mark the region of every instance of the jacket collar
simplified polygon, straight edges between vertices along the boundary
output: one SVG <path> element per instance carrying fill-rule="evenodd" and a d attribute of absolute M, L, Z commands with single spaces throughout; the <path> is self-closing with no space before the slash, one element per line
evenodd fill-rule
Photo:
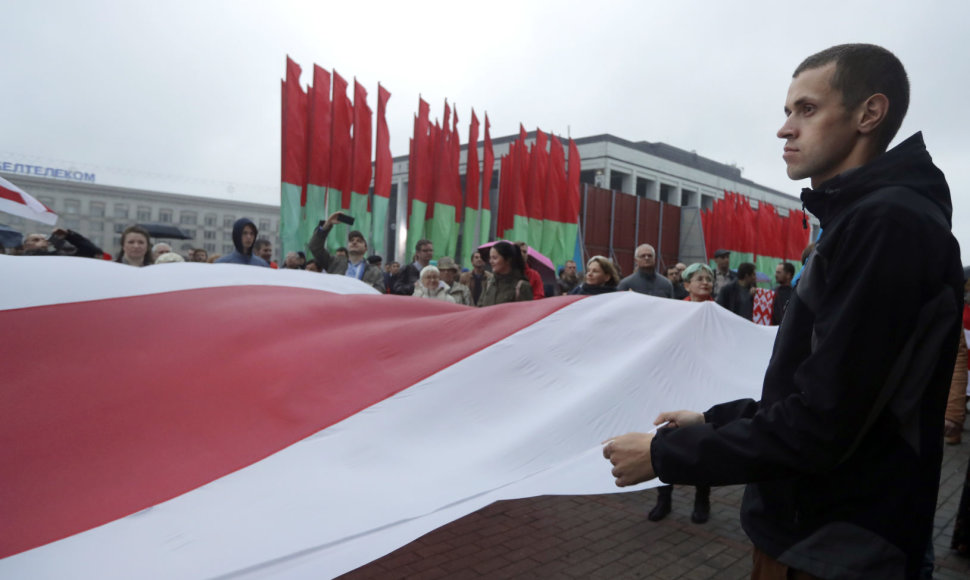
<path fill-rule="evenodd" d="M 802 190 L 801 199 L 806 209 L 818 218 L 824 230 L 828 222 L 857 200 L 878 189 L 892 185 L 909 187 L 915 191 L 930 198 L 941 207 L 948 219 L 952 212 L 948 187 L 941 171 L 934 166 L 925 146 L 921 132 L 918 132 L 903 142 L 864 165 L 844 172 L 824 182 L 814 189 L 806 188 Z"/>

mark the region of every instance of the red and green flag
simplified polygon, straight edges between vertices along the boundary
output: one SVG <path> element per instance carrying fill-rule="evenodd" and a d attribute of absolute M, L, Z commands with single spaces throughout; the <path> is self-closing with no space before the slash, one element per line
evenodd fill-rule
<path fill-rule="evenodd" d="M 571 215 L 571 205 L 568 200 L 569 190 L 564 149 L 560 140 L 552 135 L 550 142 L 550 149 L 545 188 L 545 197 L 542 244 L 538 249 L 557 265 L 564 264 L 566 260 L 572 259 L 575 249 L 576 236 L 578 232 L 577 221 L 578 215 Z"/>
<path fill-rule="evenodd" d="M 452 121 L 452 112 L 446 101 L 442 126 L 435 125 L 432 129 L 432 137 L 434 156 L 434 167 L 430 201 L 425 229 L 428 239 L 433 243 L 435 256 L 455 256 L 457 249 L 457 241 L 461 202 L 460 175 L 458 169 L 458 156 L 460 145 L 457 129 L 457 111 Z"/>
<path fill-rule="evenodd" d="M 561 262 L 554 262 L 558 265 L 564 264 L 565 260 L 572 259 L 576 253 L 579 232 L 578 223 L 581 206 L 580 183 L 581 161 L 577 146 L 570 137 L 568 151 L 568 163 L 566 187 L 566 192 L 561 205 L 562 217 L 562 238 L 561 243 L 563 250 L 563 255 L 567 257 Z"/>
<path fill-rule="evenodd" d="M 372 225 L 371 241 L 373 253 L 383 254 L 385 250 L 385 236 L 390 195 L 393 159 L 391 153 L 389 143 L 389 131 L 386 118 L 386 106 L 391 94 L 378 83 L 375 178 L 374 191 L 371 207 Z"/>
<path fill-rule="evenodd" d="M 527 183 L 525 194 L 526 211 L 529 219 L 528 239 L 523 240 L 531 246 L 542 252 L 543 244 L 542 238 L 544 227 L 543 223 L 546 215 L 545 206 L 546 173 L 548 164 L 547 141 L 546 135 L 537 127 L 536 134 L 536 139 L 532 146 L 529 156 L 529 165 Z"/>
<path fill-rule="evenodd" d="M 749 198 L 736 192 L 725 191 L 722 199 L 715 200 L 711 208 L 701 211 L 702 224 L 708 256 L 712 256 L 717 249 L 726 249 L 731 251 L 729 266 L 735 268 L 742 262 L 754 263 L 758 272 L 766 274 L 770 278 L 778 263 L 785 261 L 793 263 L 797 271 L 801 266 L 800 257 L 805 246 L 809 243 L 810 231 L 805 225 L 806 214 L 799 210 L 789 210 L 788 216 L 782 216 L 774 206 L 764 201 L 758 201 L 758 208 L 754 209 Z"/>
<path fill-rule="evenodd" d="M 463 254 L 468 255 L 470 250 L 476 248 L 483 243 L 480 229 L 480 195 L 481 191 L 480 184 L 481 177 L 479 164 L 477 143 L 479 127 L 479 122 L 473 108 L 469 132 L 466 160 L 466 184 L 464 213 Z"/>
<path fill-rule="evenodd" d="M 431 179 L 432 151 L 430 118 L 430 109 L 428 103 L 419 97 L 419 110 L 414 122 L 414 132 L 410 144 L 408 192 L 408 222 L 406 250 L 409 256 L 414 249 L 417 241 L 426 237 L 425 228 L 430 199 Z"/>
<path fill-rule="evenodd" d="M 371 218 L 368 201 L 372 174 L 371 152 L 372 138 L 372 112 L 366 102 L 367 92 L 355 79 L 354 98 L 352 174 L 350 198 L 343 197 L 343 201 L 356 221 L 350 229 L 358 230 L 362 232 L 371 232 Z"/>
<path fill-rule="evenodd" d="M 341 210 L 349 213 L 353 178 L 351 171 L 353 149 L 351 137 L 351 129 L 353 121 L 353 107 L 346 93 L 348 84 L 335 70 L 333 76 L 330 180 L 327 209 L 328 214 Z M 331 253 L 344 244 L 348 230 L 346 225 L 337 223 L 327 239 L 327 248 Z"/>
<path fill-rule="evenodd" d="M 301 67 L 287 56 L 286 80 L 282 82 L 281 165 L 281 208 L 280 235 L 284 252 L 302 250 L 305 246 L 306 241 L 300 238 L 299 230 L 305 204 L 306 152 L 307 96 L 300 85 Z"/>
<path fill-rule="evenodd" d="M 480 212 L 480 237 L 479 242 L 483 244 L 491 240 L 491 236 L 492 216 L 490 198 L 491 194 L 491 185 L 495 161 L 493 148 L 490 133 L 490 123 L 486 112 L 485 118 L 484 141 L 482 181 L 482 191 Z"/>
<path fill-rule="evenodd" d="M 300 233 L 301 247 L 308 242 L 319 222 L 327 217 L 326 208 L 328 187 L 330 183 L 332 106 L 330 97 L 331 83 L 331 73 L 314 64 L 313 85 L 310 89 L 308 103 L 307 160 L 307 181 L 304 212 L 301 222 Z"/>
<path fill-rule="evenodd" d="M 525 128 L 520 125 L 520 135 L 518 140 L 510 144 L 509 153 L 502 158 L 501 169 L 499 203 L 499 212 L 497 226 L 497 236 L 509 240 L 529 242 L 529 219 L 525 196 L 525 191 L 528 186 L 529 166 L 529 153 L 527 149 Z"/>

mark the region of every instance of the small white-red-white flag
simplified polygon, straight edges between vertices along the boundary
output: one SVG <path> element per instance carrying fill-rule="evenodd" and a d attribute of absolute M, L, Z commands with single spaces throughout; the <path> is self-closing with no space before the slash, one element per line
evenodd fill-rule
<path fill-rule="evenodd" d="M 56 224 L 58 215 L 35 198 L 4 178 L 0 176 L 0 212 L 6 213 L 52 225 Z"/>

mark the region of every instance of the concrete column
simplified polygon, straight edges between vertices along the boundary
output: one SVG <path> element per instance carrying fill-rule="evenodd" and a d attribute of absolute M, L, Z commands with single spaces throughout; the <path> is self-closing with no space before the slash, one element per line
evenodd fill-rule
<path fill-rule="evenodd" d="M 701 194 L 701 198 L 700 209 L 703 210 L 709 210 L 713 208 L 713 204 L 715 199 L 713 196 Z"/>
<path fill-rule="evenodd" d="M 700 203 L 700 195 L 698 191 L 682 189 L 682 193 L 681 198 L 683 207 L 699 207 Z"/>
<path fill-rule="evenodd" d="M 631 194 L 635 194 L 635 180 L 634 176 L 630 173 L 624 173 L 622 178 L 621 187 L 621 191 L 625 193 Z"/>
<path fill-rule="evenodd" d="M 407 255 L 407 249 L 405 248 L 407 239 L 407 219 L 408 213 L 407 209 L 408 193 L 408 183 L 405 177 L 401 177 L 398 181 L 397 210 L 395 223 L 395 227 L 390 233 L 394 238 L 394 260 L 399 261 L 402 265 L 406 265 Z"/>
<path fill-rule="evenodd" d="M 661 184 L 662 191 L 666 194 L 666 203 L 677 206 L 681 206 L 681 188 L 679 185 L 669 184 Z"/>

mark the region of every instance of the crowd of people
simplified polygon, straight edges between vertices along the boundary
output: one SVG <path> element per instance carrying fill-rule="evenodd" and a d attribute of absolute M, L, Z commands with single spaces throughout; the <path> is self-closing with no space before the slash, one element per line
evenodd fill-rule
<path fill-rule="evenodd" d="M 475 250 L 469 256 L 471 268 L 461 268 L 452 257 L 444 256 L 435 261 L 433 243 L 425 238 L 417 242 L 412 261 L 404 266 L 395 261 L 385 264 L 379 255 L 368 255 L 368 244 L 363 232 L 351 230 L 345 244 L 331 253 L 327 248 L 328 237 L 342 212 L 335 212 L 315 229 L 307 246 L 309 252 L 293 251 L 286 254 L 281 265 L 272 260 L 272 241 L 260 237 L 256 225 L 249 218 L 240 218 L 234 223 L 232 235 L 235 250 L 227 255 L 210 254 L 203 248 L 191 248 L 183 255 L 175 252 L 167 242 L 152 243 L 151 234 L 141 226 L 133 225 L 123 230 L 117 255 L 112 258 L 80 234 L 71 230 L 55 229 L 50 235 L 31 233 L 10 253 L 22 255 L 66 255 L 106 259 L 137 267 L 174 262 L 227 263 L 351 276 L 371 286 L 381 293 L 414 296 L 469 306 L 484 306 L 563 295 L 594 295 L 617 291 L 630 291 L 660 297 L 694 301 L 712 300 L 741 316 L 751 320 L 755 280 L 753 264 L 744 263 L 735 271 L 728 268 L 729 251 L 720 250 L 714 255 L 719 268 L 715 271 L 702 264 L 688 266 L 680 262 L 666 269 L 666 276 L 658 275 L 656 251 L 650 244 L 643 244 L 635 250 L 636 270 L 622 279 L 619 266 L 611 259 L 598 255 L 587 260 L 585 271 L 580 271 L 573 260 L 566 261 L 553 282 L 544 280 L 535 267 L 534 255 L 526 243 L 501 241 Z M 772 323 L 779 325 L 790 290 L 794 267 L 788 262 L 778 264 L 776 298 Z M 692 284 L 691 278 L 701 265 L 704 270 Z M 707 277 L 713 277 L 713 286 L 701 282 Z"/>

